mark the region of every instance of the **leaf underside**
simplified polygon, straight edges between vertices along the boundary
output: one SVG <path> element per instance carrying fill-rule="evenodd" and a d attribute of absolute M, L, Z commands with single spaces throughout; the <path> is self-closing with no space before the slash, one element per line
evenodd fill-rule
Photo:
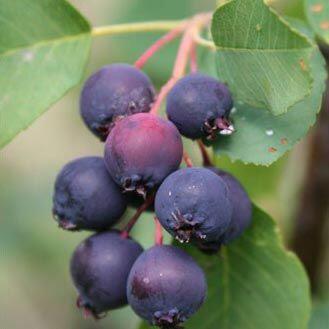
<path fill-rule="evenodd" d="M 90 25 L 70 4 L 63 0 L 20 0 L 14 1 L 0 0 L 0 128 L 0 148 L 8 143 L 14 136 L 27 127 L 49 107 L 71 88 L 80 81 L 90 48 Z"/>
<path fill-rule="evenodd" d="M 312 43 L 304 36 L 292 28 L 269 7 L 261 0 L 232 0 L 217 9 L 213 16 L 212 29 L 212 36 L 217 48 L 217 68 L 219 76 L 226 82 L 237 99 L 252 106 L 268 110 L 275 115 L 283 114 L 295 104 L 310 94 L 313 80 L 309 70 L 309 59 L 314 49 Z"/>

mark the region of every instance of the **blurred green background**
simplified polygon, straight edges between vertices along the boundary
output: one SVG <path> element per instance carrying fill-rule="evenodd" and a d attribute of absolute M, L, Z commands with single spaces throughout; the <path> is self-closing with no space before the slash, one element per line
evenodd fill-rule
<path fill-rule="evenodd" d="M 71 283 L 68 268 L 69 259 L 74 248 L 87 234 L 81 233 L 67 233 L 58 229 L 51 215 L 51 203 L 53 185 L 56 174 L 65 163 L 77 157 L 88 155 L 102 155 L 103 147 L 85 128 L 80 118 L 78 108 L 80 85 L 68 94 L 30 127 L 1 151 L 0 158 L 0 329 L 19 329 L 26 328 L 41 329 L 97 328 L 130 329 L 134 328 L 138 320 L 128 308 L 114 312 L 102 321 L 84 320 L 75 306 L 76 293 Z M 236 174 L 241 180 L 249 192 L 254 202 L 263 208 L 279 222 L 285 237 L 289 237 L 296 202 L 301 184 L 307 139 L 295 147 L 294 151 L 269 168 L 242 165 L 238 163 L 233 164 L 227 159 L 220 159 L 218 164 Z M 216 0 L 165 0 L 72 0 L 71 2 L 96 26 L 133 21 L 168 19 L 179 19 L 200 11 L 212 10 L 215 6 Z M 133 62 L 152 41 L 156 39 L 157 34 L 132 36 L 105 37 L 94 40 L 89 63 L 86 69 L 86 76 L 101 66 L 113 62 Z M 156 85 L 160 86 L 169 76 L 176 43 L 155 56 L 145 68 Z M 153 223 L 150 216 L 142 218 L 141 222 L 151 222 L 146 233 L 143 223 L 138 224 L 134 232 L 147 247 L 152 241 Z M 280 10 L 302 16 L 300 1 L 272 1 Z M 191 149 L 194 162 L 201 163 L 197 150 Z M 188 148 L 192 147 L 191 142 L 185 142 Z"/>

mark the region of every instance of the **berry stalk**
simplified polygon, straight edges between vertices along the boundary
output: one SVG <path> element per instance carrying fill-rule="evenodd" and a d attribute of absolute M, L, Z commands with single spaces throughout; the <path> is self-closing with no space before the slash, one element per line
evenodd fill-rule
<path fill-rule="evenodd" d="M 193 167 L 193 163 L 189 155 L 185 150 L 183 153 L 183 159 L 187 166 L 188 167 Z"/>
<path fill-rule="evenodd" d="M 196 45 L 194 42 L 191 49 L 190 60 L 190 69 L 191 73 L 196 73 L 198 71 L 197 56 L 197 52 Z"/>
<path fill-rule="evenodd" d="M 169 32 L 163 36 L 147 49 L 142 55 L 135 63 L 135 67 L 141 69 L 152 56 L 164 46 L 175 39 L 176 38 L 182 33 L 186 27 L 186 23 L 185 22 L 180 25 Z"/>
<path fill-rule="evenodd" d="M 158 245 L 162 245 L 163 243 L 163 230 L 161 225 L 156 216 L 155 219 L 155 244 Z"/>
<path fill-rule="evenodd" d="M 179 48 L 174 66 L 172 73 L 172 77 L 168 81 L 161 89 L 157 99 L 152 108 L 151 111 L 152 114 L 156 114 L 160 108 L 163 101 L 165 99 L 169 92 L 180 78 L 184 76 L 186 68 L 191 52 L 194 42 L 194 38 L 198 31 L 208 23 L 210 19 L 210 14 L 200 14 L 191 19 L 187 25 L 181 42 Z"/>
<path fill-rule="evenodd" d="M 131 218 L 123 231 L 122 230 L 121 236 L 124 238 L 128 238 L 130 232 L 134 226 L 137 222 L 140 217 L 147 208 L 153 203 L 154 199 L 154 195 L 153 194 L 149 196 L 141 206 L 137 209 L 135 213 Z"/>
<path fill-rule="evenodd" d="M 208 167 L 213 166 L 212 160 L 211 160 L 207 150 L 205 146 L 201 140 L 197 140 L 197 143 L 199 147 L 202 157 L 203 161 L 203 165 L 204 167 Z"/>

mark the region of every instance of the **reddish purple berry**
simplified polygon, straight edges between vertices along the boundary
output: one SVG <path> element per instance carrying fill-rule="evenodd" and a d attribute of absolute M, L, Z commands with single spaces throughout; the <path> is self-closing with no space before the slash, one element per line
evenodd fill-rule
<path fill-rule="evenodd" d="M 77 305 L 81 308 L 83 308 L 86 313 L 90 313 L 96 317 L 107 311 L 121 307 L 127 304 L 126 290 L 128 275 L 137 257 L 142 253 L 143 249 L 138 243 L 131 239 L 122 237 L 118 231 L 109 231 L 96 234 L 91 236 L 82 242 L 76 249 L 72 257 L 70 268 L 73 281 L 79 293 Z"/>
<path fill-rule="evenodd" d="M 81 93 L 80 108 L 82 117 L 85 123 L 90 130 L 103 141 L 105 141 L 109 131 L 117 119 L 140 112 L 148 112 L 154 100 L 155 93 L 154 88 L 148 76 L 138 69 L 130 65 L 124 64 L 112 64 L 102 68 L 91 76 L 86 82 Z"/>
<path fill-rule="evenodd" d="M 156 325 L 162 328 L 177 328 L 177 325 L 184 322 L 200 308 L 204 301 L 206 294 L 207 286 L 205 276 L 203 271 L 188 254 L 176 247 L 162 245 L 164 246 L 155 246 L 141 254 L 134 264 L 129 275 L 127 287 L 127 295 L 129 304 L 138 315 L 153 325 Z"/>
<path fill-rule="evenodd" d="M 109 172 L 114 180 L 126 191 L 136 191 L 140 194 L 144 195 L 148 191 L 159 185 L 167 176 L 178 168 L 181 162 L 183 151 L 182 139 L 176 127 L 170 122 L 152 114 L 140 113 L 125 118 L 119 121 L 112 130 L 105 144 L 105 162 Z"/>

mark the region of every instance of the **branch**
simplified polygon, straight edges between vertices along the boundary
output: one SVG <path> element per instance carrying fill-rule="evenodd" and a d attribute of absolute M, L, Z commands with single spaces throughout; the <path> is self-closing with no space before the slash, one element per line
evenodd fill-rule
<path fill-rule="evenodd" d="M 108 35 L 112 35 L 132 33 L 145 32 L 169 31 L 173 29 L 182 24 L 184 20 L 178 21 L 158 21 L 148 22 L 134 23 L 120 24 L 97 27 L 93 28 L 91 33 L 93 37 Z"/>

